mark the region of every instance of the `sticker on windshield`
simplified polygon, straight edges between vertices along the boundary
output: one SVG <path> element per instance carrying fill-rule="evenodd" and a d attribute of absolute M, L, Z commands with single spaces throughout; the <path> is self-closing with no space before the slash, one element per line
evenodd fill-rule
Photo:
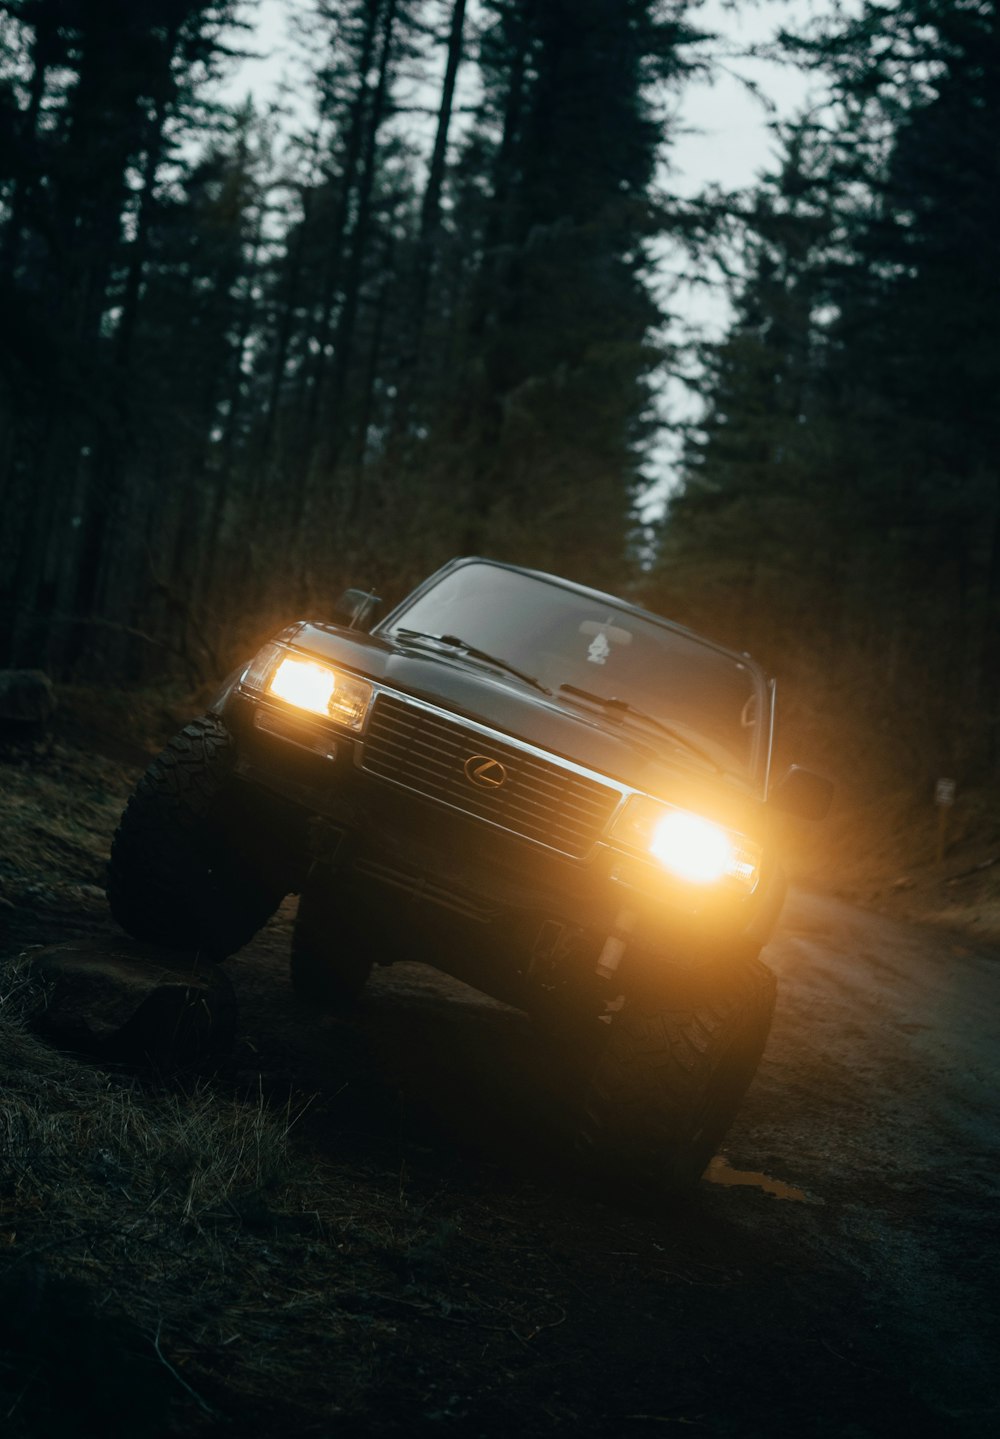
<path fill-rule="evenodd" d="M 588 662 L 599 665 L 605 665 L 612 654 L 612 645 L 628 646 L 633 638 L 630 632 L 613 624 L 610 615 L 604 622 L 584 621 L 579 625 L 580 634 L 592 638 L 587 653 Z"/>
<path fill-rule="evenodd" d="M 589 647 L 587 657 L 589 662 L 600 665 L 604 665 L 610 652 L 611 648 L 605 633 L 601 630 L 594 638 Z"/>

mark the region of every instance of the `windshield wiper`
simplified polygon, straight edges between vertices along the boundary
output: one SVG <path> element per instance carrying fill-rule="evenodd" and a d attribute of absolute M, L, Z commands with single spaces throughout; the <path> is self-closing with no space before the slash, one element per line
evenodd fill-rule
<path fill-rule="evenodd" d="M 705 750 L 679 731 L 652 714 L 621 698 L 604 696 L 565 682 L 559 686 L 559 691 L 589 701 L 617 714 L 620 718 L 627 716 L 648 724 L 707 762 L 719 773 L 724 773 L 723 767 Z"/>
<path fill-rule="evenodd" d="M 432 634 L 402 627 L 395 629 L 396 634 L 412 639 L 433 641 L 462 651 L 469 658 L 494 665 L 547 695 L 551 695 L 552 691 L 542 684 L 537 678 L 526 673 L 517 668 L 504 659 L 474 646 L 457 636 L 448 634 Z"/>

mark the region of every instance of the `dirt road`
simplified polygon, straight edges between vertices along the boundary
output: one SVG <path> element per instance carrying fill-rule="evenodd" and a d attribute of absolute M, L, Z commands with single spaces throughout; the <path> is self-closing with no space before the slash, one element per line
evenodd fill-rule
<path fill-rule="evenodd" d="M 954 936 L 893 922 L 820 897 L 797 894 L 789 901 L 780 935 L 767 955 L 780 977 L 779 1006 L 766 1060 L 726 1146 L 734 1162 L 765 1169 L 802 1187 L 814 1203 L 783 1207 L 791 1244 L 838 1255 L 854 1276 L 872 1325 L 864 1340 L 871 1350 L 850 1356 L 860 1365 L 890 1351 L 912 1387 L 931 1407 L 963 1421 L 968 1432 L 998 1432 L 996 1380 L 1000 1358 L 998 1303 L 1000 1097 L 1000 956 Z"/>

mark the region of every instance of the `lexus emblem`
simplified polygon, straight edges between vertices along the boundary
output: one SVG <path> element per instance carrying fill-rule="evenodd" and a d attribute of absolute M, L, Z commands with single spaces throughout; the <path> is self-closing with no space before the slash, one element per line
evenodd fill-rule
<path fill-rule="evenodd" d="M 470 757 L 465 761 L 464 770 L 467 780 L 484 789 L 498 789 L 505 783 L 507 776 L 506 768 L 497 760 L 478 754 Z"/>

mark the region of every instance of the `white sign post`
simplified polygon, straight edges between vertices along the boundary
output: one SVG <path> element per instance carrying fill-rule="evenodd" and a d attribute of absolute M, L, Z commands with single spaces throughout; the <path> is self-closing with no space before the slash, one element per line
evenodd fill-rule
<path fill-rule="evenodd" d="M 938 820 L 937 863 L 942 863 L 944 857 L 946 845 L 947 815 L 950 809 L 954 804 L 956 792 L 956 781 L 951 778 L 939 778 L 935 785 L 935 804 L 938 810 Z"/>

